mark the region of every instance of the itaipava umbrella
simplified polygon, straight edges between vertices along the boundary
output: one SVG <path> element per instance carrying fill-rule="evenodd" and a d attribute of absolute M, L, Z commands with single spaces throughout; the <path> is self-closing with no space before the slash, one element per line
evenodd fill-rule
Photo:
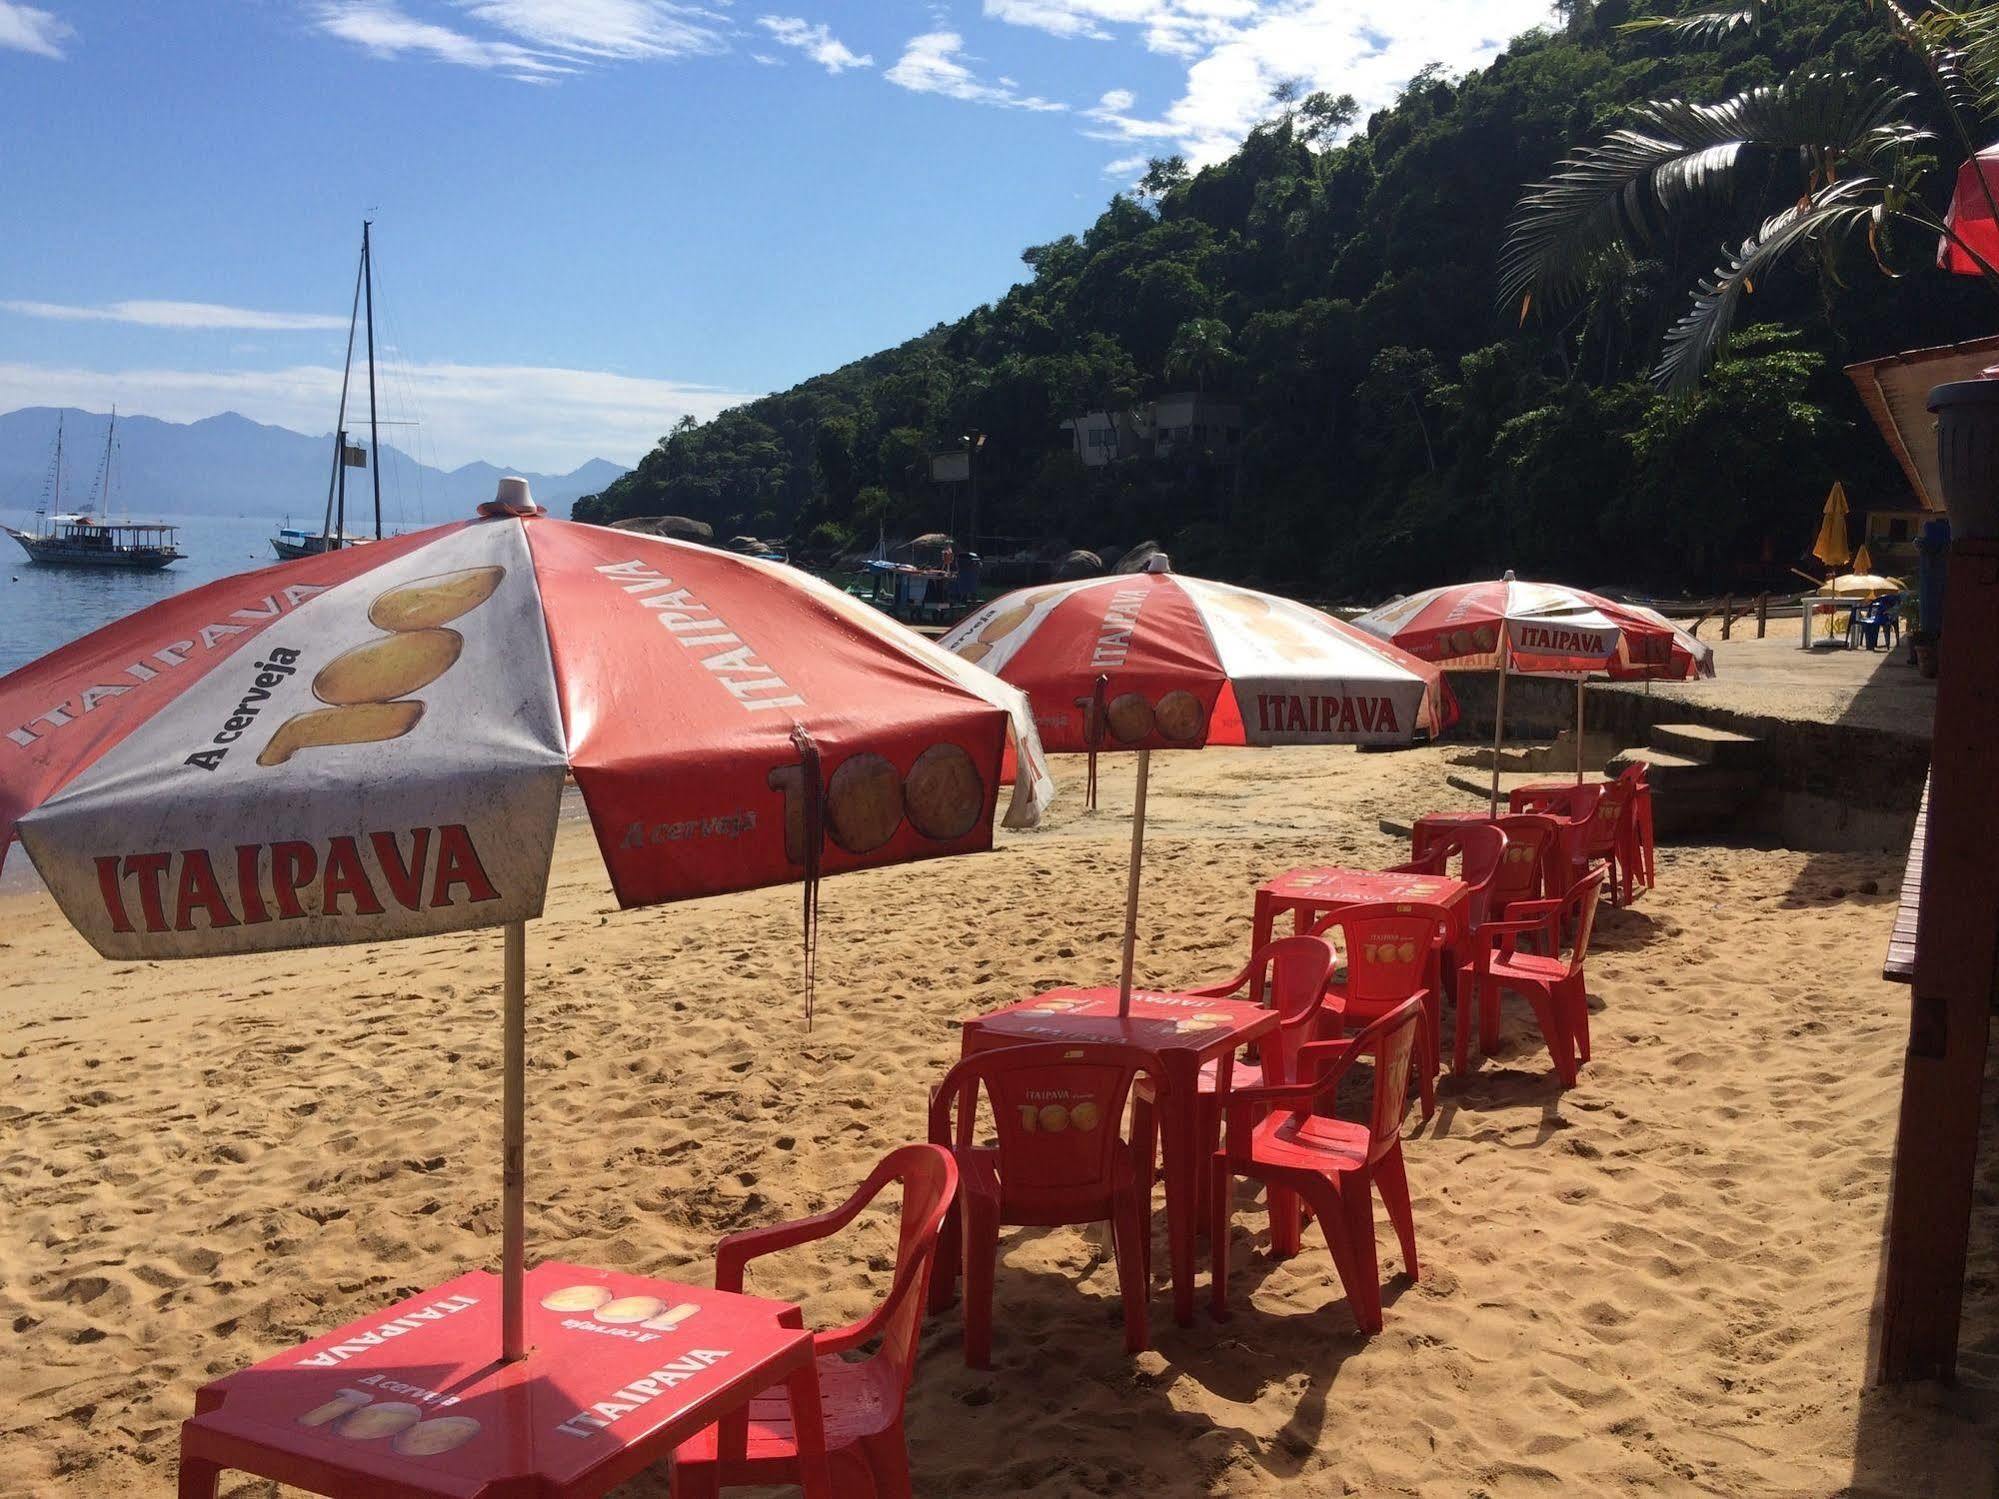
<path fill-rule="evenodd" d="M 627 907 L 803 880 L 809 997 L 814 893 L 819 875 L 989 848 L 1009 741 L 1019 762 L 1006 823 L 1031 824 L 1051 791 L 1024 696 L 801 571 L 700 546 L 544 517 L 516 479 L 478 519 L 302 559 L 189 590 L 91 634 L 0 680 L 0 855 L 17 835 L 67 919 L 107 958 L 161 959 L 392 939 L 505 926 L 504 1171 L 505 1357 L 522 1355 L 524 923 L 541 912 L 566 777 L 577 783 L 618 901 Z"/>
<path fill-rule="evenodd" d="M 1600 671 L 1616 680 L 1677 679 L 1713 675 L 1713 650 L 1654 611 L 1564 585 L 1520 581 L 1510 571 L 1500 580 L 1441 587 L 1390 602 L 1354 620 L 1355 626 L 1394 644 L 1423 660 L 1463 670 L 1496 670 L 1498 679 L 1490 811 L 1497 815 L 1500 747 L 1503 741 L 1506 678 L 1514 672 L 1573 677 L 1576 683 L 1577 780 L 1581 782 L 1585 685 L 1590 673 Z"/>
<path fill-rule="evenodd" d="M 1137 778 L 1121 972 L 1121 1008 L 1128 1005 L 1132 977 L 1150 754 L 1154 749 L 1318 744 L 1403 745 L 1420 733 L 1440 734 L 1457 712 L 1439 672 L 1317 610 L 1278 596 L 1173 573 L 1160 555 L 1143 572 L 1026 588 L 994 600 L 961 621 L 939 643 L 1026 692 L 1047 751 L 1093 754 L 1100 749 L 1137 750 Z"/>

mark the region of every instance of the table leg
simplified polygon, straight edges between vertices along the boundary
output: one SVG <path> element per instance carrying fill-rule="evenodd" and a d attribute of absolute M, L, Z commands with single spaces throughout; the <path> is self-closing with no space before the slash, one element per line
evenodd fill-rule
<path fill-rule="evenodd" d="M 798 1452 L 800 1481 L 805 1499 L 835 1499 L 828 1460 L 816 1364 L 809 1359 L 786 1378 L 786 1383 Z"/>
<path fill-rule="evenodd" d="M 192 1457 L 183 1453 L 179 1467 L 177 1491 L 178 1499 L 213 1499 L 217 1495 L 221 1469 L 219 1464 L 209 1460 Z"/>
<path fill-rule="evenodd" d="M 1274 922 L 1274 911 L 1271 897 L 1259 890 L 1254 898 L 1253 933 L 1251 957 L 1269 943 Z"/>
<path fill-rule="evenodd" d="M 1199 1169 L 1199 1060 L 1192 1053 L 1170 1052 L 1160 1058 L 1168 1072 L 1166 1096 L 1160 1100 L 1159 1119 L 1165 1169 L 1169 1248 L 1175 1321 L 1183 1327 L 1193 1323 L 1197 1199 L 1195 1174 Z"/>

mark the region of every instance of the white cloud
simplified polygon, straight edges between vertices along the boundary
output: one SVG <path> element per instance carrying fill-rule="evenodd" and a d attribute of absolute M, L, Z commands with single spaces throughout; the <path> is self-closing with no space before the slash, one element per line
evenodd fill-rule
<path fill-rule="evenodd" d="M 348 320 L 335 315 L 282 313 L 187 301 L 126 300 L 95 307 L 24 300 L 0 301 L 0 308 L 23 316 L 66 321 L 106 321 L 147 327 L 186 330 L 310 331 L 346 329 Z"/>
<path fill-rule="evenodd" d="M 1187 58 L 1185 91 L 1158 115 L 1138 115 L 1130 90 L 1112 89 L 1086 114 L 1093 135 L 1124 144 L 1170 142 L 1198 168 L 1232 152 L 1251 128 L 1274 113 L 1269 91 L 1282 79 L 1302 78 L 1306 90 L 1354 94 L 1364 114 L 1392 102 L 1408 79 L 1430 62 L 1439 62 L 1452 75 L 1485 64 L 1515 34 L 1550 20 L 1549 0 L 983 0 L 987 17 L 1063 37 L 1136 36 L 1150 51 Z"/>
<path fill-rule="evenodd" d="M 0 0 L 0 49 L 17 50 L 56 60 L 63 59 L 62 43 L 74 35 L 73 29 L 53 13 L 11 0 Z"/>
<path fill-rule="evenodd" d="M 512 42 L 479 39 L 442 25 L 421 21 L 406 14 L 391 0 L 324 0 L 315 8 L 316 23 L 322 32 L 359 45 L 382 58 L 398 58 L 406 54 L 426 55 L 435 60 L 468 67 L 498 71 L 522 81 L 545 81 L 574 70 Z"/>
<path fill-rule="evenodd" d="M 488 35 L 412 15 L 395 0 L 315 0 L 314 13 L 319 30 L 364 47 L 385 59 L 415 54 L 455 65 L 495 71 L 524 82 L 550 82 L 588 65 L 612 61 L 672 58 L 725 51 L 724 17 L 712 10 L 665 0 L 452 0 L 443 17 L 461 13 Z"/>
<path fill-rule="evenodd" d="M 749 54 L 753 62 L 766 66 L 780 67 L 784 64 L 781 59 L 764 53 L 753 52 Z"/>
<path fill-rule="evenodd" d="M 595 456 L 633 464 L 684 414 L 703 420 L 754 396 L 682 382 L 562 368 L 434 363 L 398 369 L 390 389 L 408 398 L 393 414 L 420 416 L 421 429 L 395 428 L 397 445 L 447 467 L 482 458 L 545 472 L 565 472 Z M 270 371 L 157 369 L 105 371 L 0 362 L 0 411 L 31 405 L 75 406 L 101 411 L 115 402 L 121 411 L 186 422 L 231 409 L 255 420 L 317 435 L 331 429 L 339 395 L 341 370 L 335 365 L 298 365 Z"/>
<path fill-rule="evenodd" d="M 758 18 L 757 24 L 770 32 L 777 43 L 803 51 L 811 60 L 824 66 L 828 72 L 836 75 L 846 69 L 873 66 L 872 55 L 857 55 L 833 36 L 825 23 L 812 24 L 801 18 L 766 15 Z"/>
<path fill-rule="evenodd" d="M 934 93 L 965 101 L 1037 111 L 1061 111 L 1068 106 L 1034 96 L 1021 96 L 1010 85 L 984 83 L 958 59 L 963 51 L 963 36 L 951 31 L 938 31 L 916 36 L 907 43 L 901 59 L 883 75 L 892 83 L 915 92 Z"/>
<path fill-rule="evenodd" d="M 710 9 L 664 0 L 454 0 L 466 13 L 532 46 L 574 56 L 598 59 L 643 59 L 714 53 L 727 49 L 720 23 L 726 19 Z"/>

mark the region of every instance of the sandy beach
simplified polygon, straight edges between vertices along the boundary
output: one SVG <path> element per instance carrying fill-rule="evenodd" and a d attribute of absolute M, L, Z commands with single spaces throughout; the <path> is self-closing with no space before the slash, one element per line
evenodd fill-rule
<path fill-rule="evenodd" d="M 1877 978 L 1901 872 L 1899 855 L 1662 848 L 1659 888 L 1633 909 L 1606 912 L 1590 970 L 1596 1058 L 1566 1096 L 1515 1012 L 1505 1054 L 1456 1087 L 1407 1146 L 1424 1278 L 1389 1282 L 1385 1333 L 1359 1339 L 1316 1231 L 1297 1260 L 1269 1263 L 1259 1198 L 1239 1201 L 1233 1321 L 1176 1329 L 1160 1278 L 1150 1353 L 1120 1353 L 1114 1273 L 1100 1234 L 1071 1229 L 1013 1231 L 1003 1245 L 993 1371 L 964 1368 L 955 1311 L 929 1323 L 909 1420 L 918 1492 L 941 1495 L 1083 1494 L 1512 1496 L 1534 1494 L 1991 1495 L 1996 1477 L 1995 1170 L 1987 1153 L 1961 1386 L 1884 1395 L 1863 1390 L 1908 996 Z M 198 1384 L 498 1255 L 499 934 L 170 965 L 100 961 L 39 893 L 0 896 L 0 1311 L 13 1335 L 0 1380 L 0 1494 L 67 1496 L 165 1492 Z M 804 1030 L 796 889 L 619 914 L 585 825 L 565 823 L 548 911 L 529 936 L 529 1239 L 531 1254 L 705 1281 L 716 1236 L 835 1204 L 890 1145 L 922 1136 L 925 1090 L 957 1051 L 957 1019 L 1057 983 L 1114 979 L 1132 766 L 1111 759 L 1099 815 L 1083 813 L 1077 762 L 1043 831 L 1002 835 L 990 855 L 844 877 L 825 886 L 818 1023 Z M 1453 803 L 1440 751 L 1297 750 L 1161 756 L 1155 771 L 1139 976 L 1161 986 L 1227 977 L 1246 954 L 1253 883 L 1301 862 L 1377 866 L 1405 855 L 1376 820 Z M 761 1266 L 751 1288 L 802 1300 L 815 1321 L 858 1316 L 889 1283 L 891 1227 L 877 1214 L 825 1253 Z M 664 1494 L 663 1470 L 618 1492 Z M 1384 1274 L 1400 1267 L 1381 1221 Z M 227 1494 L 279 1492 L 238 1478 Z"/>

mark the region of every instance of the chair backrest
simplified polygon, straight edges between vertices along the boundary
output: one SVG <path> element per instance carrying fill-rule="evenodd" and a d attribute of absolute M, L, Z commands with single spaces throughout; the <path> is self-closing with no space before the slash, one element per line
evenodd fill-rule
<path fill-rule="evenodd" d="M 1573 934 L 1568 962 L 1569 974 L 1573 977 L 1581 973 L 1593 931 L 1594 918 L 1607 874 L 1607 865 L 1594 865 L 1564 893 L 1560 922 L 1561 930 Z"/>
<path fill-rule="evenodd" d="M 1645 785 L 1650 768 L 1648 763 L 1641 761 L 1633 761 L 1628 763 L 1617 779 L 1634 790 Z"/>
<path fill-rule="evenodd" d="M 1600 785 L 1581 851 L 1589 857 L 1613 851 L 1626 806 L 1632 793 L 1631 785 L 1622 778 Z"/>
<path fill-rule="evenodd" d="M 929 1283 L 942 1224 L 957 1192 L 957 1164 L 949 1151 L 935 1144 L 910 1144 L 899 1147 L 882 1160 L 854 1197 L 870 1201 L 891 1182 L 900 1182 L 902 1197 L 896 1268 L 888 1294 L 869 1316 L 846 1327 L 815 1335 L 815 1350 L 822 1355 L 843 1353 L 861 1347 L 878 1336 L 882 1340 L 873 1358 L 884 1361 L 895 1374 L 892 1383 L 898 1403 L 909 1385 L 914 1372 Z"/>
<path fill-rule="evenodd" d="M 1344 1055 L 1370 1055 L 1373 1067 L 1372 1089 L 1367 1121 L 1370 1137 L 1368 1161 L 1372 1165 L 1399 1139 L 1412 1069 L 1410 1060 L 1420 1019 L 1420 1002 L 1407 999 L 1344 1042 Z M 1320 1095 L 1293 1110 L 1300 1116 L 1326 1101 Z"/>
<path fill-rule="evenodd" d="M 1163 1087 L 1150 1053 L 1135 1047 L 1106 1043 L 1029 1043 L 973 1053 L 951 1069 L 937 1091 L 931 1107 L 931 1140 L 963 1152 L 973 1149 L 978 1090 L 983 1089 L 994 1116 L 1003 1212 L 1007 1221 L 1045 1223 L 1095 1220 L 1115 1188 L 1125 1106 L 1135 1075 L 1144 1071 Z M 1072 1210 L 1084 1216 L 1073 1219 L 1060 1216 Z"/>
<path fill-rule="evenodd" d="M 1513 901 L 1539 898 L 1562 883 L 1553 871 L 1561 838 L 1562 823 L 1552 815 L 1523 813 L 1502 816 L 1496 824 L 1508 839 L 1501 865 L 1487 896 L 1490 909 L 1500 910 Z"/>
<path fill-rule="evenodd" d="M 1409 998 L 1427 986 L 1434 952 L 1448 931 L 1448 913 L 1440 906 L 1412 901 L 1346 907 L 1328 916 L 1314 929 L 1321 933 L 1337 928 L 1341 933 L 1346 965 L 1345 992 L 1357 1001 L 1391 1002 Z"/>
<path fill-rule="evenodd" d="M 1272 1083 L 1293 1080 L 1297 1048 L 1314 1037 L 1316 1022 L 1336 960 L 1333 945 L 1322 936 L 1298 935 L 1274 940 L 1258 951 L 1251 959 L 1252 994 L 1277 1011 L 1281 1020 L 1277 1033 L 1261 1043 L 1260 1052 L 1264 1079 Z"/>

